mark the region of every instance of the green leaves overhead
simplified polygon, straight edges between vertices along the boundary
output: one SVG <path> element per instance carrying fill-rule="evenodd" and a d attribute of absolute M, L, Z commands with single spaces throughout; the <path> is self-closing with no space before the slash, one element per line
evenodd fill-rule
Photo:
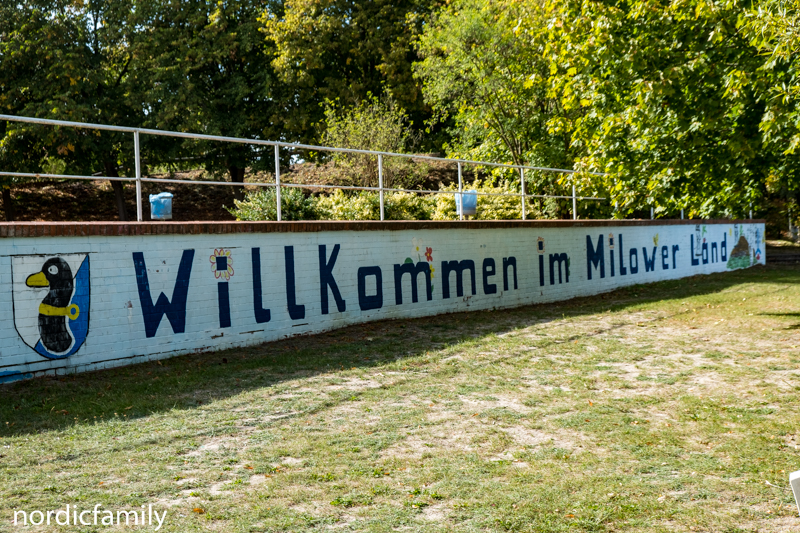
<path fill-rule="evenodd" d="M 0 108 L 3 113 L 44 118 L 136 126 L 141 119 L 140 94 L 144 88 L 133 83 L 134 54 L 131 44 L 134 40 L 135 25 L 132 21 L 132 3 L 128 1 L 46 1 L 3 2 L 0 6 Z M 40 172 L 43 167 L 67 164 L 70 172 L 83 174 L 97 172 L 116 177 L 121 169 L 130 168 L 133 139 L 119 134 L 69 128 L 48 128 L 16 123 L 0 124 L 0 166 L 21 171 Z M 121 182 L 115 182 L 120 218 L 125 219 Z"/>
<path fill-rule="evenodd" d="M 780 174 L 783 188 L 797 187 L 798 161 L 767 135 L 772 114 L 776 111 L 773 92 L 782 79 L 795 78 L 797 63 L 766 58 L 744 26 L 750 12 L 735 2 L 633 0 L 620 2 L 551 2 L 548 6 L 551 17 L 548 58 L 552 66 L 551 94 L 559 95 L 566 110 L 585 109 L 585 114 L 576 124 L 574 145 L 584 151 L 579 163 L 593 170 L 606 172 L 623 213 L 652 206 L 660 213 L 674 215 L 681 207 L 701 216 L 743 216 L 752 202 L 768 196 L 769 175 Z"/>
<path fill-rule="evenodd" d="M 420 125 L 427 116 L 419 88 L 412 75 L 411 66 L 416 57 L 411 43 L 421 31 L 425 20 L 436 3 L 431 0 L 376 0 L 367 2 L 355 0 L 286 0 L 283 12 L 265 11 L 262 18 L 264 34 L 271 46 L 275 46 L 273 65 L 283 82 L 292 87 L 294 95 L 290 114 L 285 117 L 284 128 L 299 139 L 312 140 L 317 132 L 317 125 L 323 118 L 322 102 L 339 100 L 344 106 L 358 104 L 370 94 L 390 93 L 399 106 L 408 111 L 414 124 Z"/>
<path fill-rule="evenodd" d="M 286 106 L 290 96 L 283 85 L 276 80 L 258 20 L 265 10 L 271 11 L 281 9 L 280 3 L 257 0 L 232 0 L 224 2 L 201 0 L 180 1 L 150 0 L 138 4 L 139 23 L 145 29 L 137 47 L 139 60 L 147 75 L 148 88 L 143 100 L 149 124 L 156 128 L 245 138 L 282 139 Z M 189 159 L 194 165 L 201 161 L 208 170 L 226 170 L 233 181 L 243 182 L 245 168 L 267 166 L 270 159 L 262 156 L 263 152 L 246 145 L 190 141 L 169 144 L 160 139 L 151 149 L 161 152 L 161 160 Z M 243 197 L 238 187 L 235 191 L 237 198 Z"/>
<path fill-rule="evenodd" d="M 572 168 L 571 128 L 572 114 L 566 112 L 559 99 L 549 94 L 547 82 L 549 66 L 543 54 L 546 44 L 540 30 L 544 23 L 540 2 L 458 0 L 438 12 L 417 42 L 423 60 L 415 65 L 415 74 L 423 82 L 425 98 L 441 116 L 454 118 L 452 153 L 476 159 L 507 161 L 517 164 L 530 163 Z"/>
<path fill-rule="evenodd" d="M 528 174 L 529 193 L 566 193 L 575 179 L 582 194 L 611 195 L 620 216 L 655 210 L 660 215 L 738 216 L 775 201 L 795 203 L 800 176 L 800 0 L 586 0 L 415 0 L 359 2 L 348 0 L 25 0 L 0 3 L 0 105 L 2 113 L 246 137 L 317 143 L 325 140 L 325 101 L 350 109 L 369 105 L 370 94 L 387 94 L 405 112 L 402 128 L 426 131 L 418 146 L 469 158 L 580 170 L 577 175 Z M 61 168 L 67 173 L 131 173 L 132 139 L 120 134 L 0 123 L 0 166 L 26 171 Z M 272 167 L 271 155 L 246 145 L 142 138 L 149 165 L 200 166 L 243 180 L 245 168 Z M 498 177 L 518 185 L 519 174 L 497 171 Z M 364 142 L 378 142 L 362 120 Z"/>

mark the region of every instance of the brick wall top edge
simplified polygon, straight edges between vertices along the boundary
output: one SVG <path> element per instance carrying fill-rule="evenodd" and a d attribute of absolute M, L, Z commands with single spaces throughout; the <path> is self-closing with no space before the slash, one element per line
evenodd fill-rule
<path fill-rule="evenodd" d="M 714 219 L 704 220 L 679 220 L 667 219 L 645 220 L 607 220 L 576 220 L 492 221 L 477 220 L 465 221 L 320 221 L 294 222 L 95 222 L 22 222 L 0 223 L 0 238 L 60 236 L 109 236 L 189 234 L 276 233 L 335 231 L 388 231 L 434 229 L 487 229 L 512 228 L 606 227 L 611 226 L 646 226 L 751 223 L 764 223 L 764 219 L 742 220 Z"/>

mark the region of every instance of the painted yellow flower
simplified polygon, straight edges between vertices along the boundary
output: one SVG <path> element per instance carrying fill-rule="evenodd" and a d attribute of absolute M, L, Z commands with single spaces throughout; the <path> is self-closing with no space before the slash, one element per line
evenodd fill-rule
<path fill-rule="evenodd" d="M 211 269 L 217 279 L 223 278 L 227 282 L 234 274 L 234 270 L 232 264 L 231 251 L 224 249 L 215 249 L 214 254 L 210 256 Z"/>

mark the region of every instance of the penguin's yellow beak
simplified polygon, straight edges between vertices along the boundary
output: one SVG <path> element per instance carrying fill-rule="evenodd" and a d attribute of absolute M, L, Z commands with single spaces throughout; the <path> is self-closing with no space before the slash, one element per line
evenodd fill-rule
<path fill-rule="evenodd" d="M 39 272 L 30 276 L 26 280 L 26 285 L 30 287 L 48 287 L 49 283 L 44 273 L 43 272 Z"/>

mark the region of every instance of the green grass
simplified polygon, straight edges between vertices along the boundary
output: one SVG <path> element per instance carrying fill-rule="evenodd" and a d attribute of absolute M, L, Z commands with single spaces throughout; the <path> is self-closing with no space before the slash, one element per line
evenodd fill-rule
<path fill-rule="evenodd" d="M 154 504 L 169 511 L 163 531 L 405 531 L 656 532 L 689 531 L 740 532 L 797 531 L 800 523 L 787 480 L 789 472 L 800 468 L 800 270 L 760 266 L 749 270 L 635 287 L 568 303 L 371 324 L 239 350 L 189 356 L 100 372 L 0 386 L 0 531 L 22 530 L 11 525 L 13 510 L 57 509 L 67 504 L 116 510 Z"/>

